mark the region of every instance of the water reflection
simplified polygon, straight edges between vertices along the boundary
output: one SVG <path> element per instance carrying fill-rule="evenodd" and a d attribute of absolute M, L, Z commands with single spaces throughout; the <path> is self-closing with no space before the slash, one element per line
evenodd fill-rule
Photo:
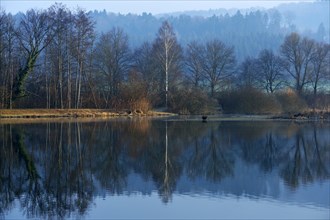
<path fill-rule="evenodd" d="M 4 215 L 14 208 L 16 200 L 27 217 L 47 218 L 56 216 L 60 218 L 85 215 L 90 210 L 96 197 L 105 194 L 109 196 L 139 191 L 143 194 L 157 190 L 162 202 L 169 203 L 174 193 L 179 192 L 195 194 L 199 191 L 207 191 L 215 196 L 220 193 L 239 195 L 248 195 L 257 197 L 262 194 L 277 199 L 281 198 L 279 186 L 282 180 L 293 193 L 301 186 L 315 183 L 330 182 L 330 149 L 329 124 L 297 124 L 285 122 L 212 122 L 204 123 L 193 121 L 174 121 L 135 119 L 84 123 L 70 122 L 31 124 L 0 124 L 0 131 L 0 213 Z M 329 202 L 321 192 L 320 199 L 311 201 L 320 207 L 329 207 Z M 267 184 L 272 185 L 271 189 L 266 189 Z"/>
<path fill-rule="evenodd" d="M 296 133 L 294 137 L 295 141 L 292 148 L 285 152 L 287 156 L 287 161 L 284 165 L 280 174 L 288 185 L 294 189 L 300 184 L 312 183 L 316 179 L 325 179 L 329 177 L 329 173 L 327 169 L 324 164 L 325 160 L 320 154 L 320 150 L 324 153 L 328 153 L 325 147 L 330 146 L 329 143 L 324 143 L 319 150 L 319 143 L 317 135 L 317 129 L 315 126 L 313 129 L 313 136 L 305 131 L 300 130 Z"/>

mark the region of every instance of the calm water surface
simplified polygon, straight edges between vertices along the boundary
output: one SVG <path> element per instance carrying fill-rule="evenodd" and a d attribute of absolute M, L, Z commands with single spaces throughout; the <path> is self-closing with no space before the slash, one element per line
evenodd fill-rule
<path fill-rule="evenodd" d="M 330 123 L 258 122 L 236 122 L 210 121 L 206 123 L 199 121 L 186 121 L 159 119 L 117 119 L 108 121 L 88 122 L 71 121 L 67 122 L 52 122 L 16 124 L 0 124 L 0 218 L 10 219 L 33 218 L 83 218 L 87 219 L 114 218 L 161 218 L 216 219 L 227 218 L 244 219 L 268 218 L 277 219 L 329 219 L 330 204 L 329 200 L 330 188 Z"/>

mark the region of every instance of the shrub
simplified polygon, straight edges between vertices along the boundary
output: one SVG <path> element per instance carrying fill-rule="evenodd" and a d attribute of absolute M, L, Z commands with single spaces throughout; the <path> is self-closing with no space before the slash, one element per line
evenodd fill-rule
<path fill-rule="evenodd" d="M 141 97 L 135 100 L 132 100 L 128 107 L 129 107 L 129 109 L 134 110 L 136 110 L 134 111 L 139 110 L 143 112 L 143 113 L 147 113 L 150 109 L 151 111 L 151 105 L 149 99 L 148 99 L 145 97 Z"/>
<path fill-rule="evenodd" d="M 129 80 L 125 83 L 120 86 L 119 93 L 113 101 L 113 107 L 117 109 L 126 109 L 135 112 L 147 113 L 151 108 L 151 104 L 150 100 L 147 95 L 147 91 L 145 82 L 137 75 L 135 74 L 131 74 Z"/>
<path fill-rule="evenodd" d="M 229 91 L 220 95 L 219 101 L 223 108 L 224 112 L 228 113 L 251 114 L 271 114 L 280 113 L 281 109 L 279 104 L 276 99 L 273 95 L 264 93 L 254 88 L 250 87 L 245 87 L 235 90 Z"/>
<path fill-rule="evenodd" d="M 291 89 L 288 89 L 284 92 L 280 93 L 276 95 L 276 97 L 281 106 L 281 108 L 283 113 L 293 113 L 302 112 L 306 110 L 307 109 L 307 105 L 304 99 L 301 98 L 296 92 Z"/>
<path fill-rule="evenodd" d="M 180 89 L 180 90 L 173 92 L 171 96 L 170 97 L 170 110 L 177 113 L 182 114 L 211 114 L 215 113 L 217 104 L 215 100 L 210 99 L 206 93 L 198 89 Z"/>
<path fill-rule="evenodd" d="M 130 88 L 124 85 L 121 89 L 119 94 L 113 102 L 113 105 L 115 109 L 120 110 L 126 109 L 135 112 L 147 113 L 151 108 L 151 105 L 149 99 L 136 91 L 136 90 Z"/>
<path fill-rule="evenodd" d="M 330 95 L 329 93 L 321 92 L 316 95 L 316 96 L 312 93 L 308 93 L 304 94 L 304 98 L 309 108 L 313 109 L 314 108 L 318 110 L 327 111 L 330 109 Z"/>

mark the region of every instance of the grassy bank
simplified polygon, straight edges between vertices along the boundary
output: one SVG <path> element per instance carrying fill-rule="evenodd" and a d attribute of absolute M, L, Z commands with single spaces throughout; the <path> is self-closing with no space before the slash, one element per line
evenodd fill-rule
<path fill-rule="evenodd" d="M 146 113 L 139 112 L 121 111 L 114 111 L 106 109 L 0 109 L 0 118 L 79 118 L 85 118 L 108 117 L 132 116 L 169 116 L 174 114 L 164 112 L 150 111 Z"/>
<path fill-rule="evenodd" d="M 107 109 L 0 109 L 0 117 L 1 121 L 9 120 L 14 119 L 22 119 L 32 121 L 55 119 L 72 119 L 77 118 L 89 120 L 93 120 L 96 118 L 100 119 L 107 118 L 122 117 L 159 116 L 172 116 L 177 115 L 171 113 L 160 111 L 150 111 L 146 113 L 139 112 L 121 111 L 115 111 Z M 209 121 L 216 120 L 227 121 L 240 121 L 245 120 L 249 121 L 268 120 L 287 120 L 322 121 L 330 121 L 330 111 L 305 111 L 304 113 L 292 114 L 281 114 L 277 115 L 271 114 L 264 115 L 260 114 L 221 114 L 209 115 L 207 119 Z M 184 120 L 201 120 L 201 116 L 193 115 L 183 115 L 175 119 Z"/>

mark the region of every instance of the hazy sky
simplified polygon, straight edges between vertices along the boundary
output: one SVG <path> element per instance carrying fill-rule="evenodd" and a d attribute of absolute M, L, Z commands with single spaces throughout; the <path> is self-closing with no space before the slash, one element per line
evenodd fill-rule
<path fill-rule="evenodd" d="M 258 0 L 251 1 L 249 0 L 216 0 L 210 1 L 192 0 L 173 0 L 165 1 L 155 0 L 157 1 L 149 0 L 145 1 L 133 0 L 129 1 L 121 0 L 110 0 L 94 1 L 90 0 L 76 1 L 61 0 L 57 1 L 45 0 L 32 1 L 28 0 L 0 0 L 1 8 L 7 12 L 16 13 L 19 11 L 24 12 L 29 9 L 33 8 L 38 9 L 47 8 L 56 2 L 63 2 L 68 8 L 73 9 L 78 6 L 81 8 L 88 10 L 101 10 L 105 9 L 110 12 L 120 13 L 124 14 L 131 13 L 140 14 L 144 12 L 155 14 L 171 12 L 191 10 L 203 10 L 223 8 L 229 9 L 232 8 L 242 8 L 259 7 L 270 8 L 283 3 L 292 2 L 307 1 L 309 0 L 264 0 L 266 1 Z"/>

